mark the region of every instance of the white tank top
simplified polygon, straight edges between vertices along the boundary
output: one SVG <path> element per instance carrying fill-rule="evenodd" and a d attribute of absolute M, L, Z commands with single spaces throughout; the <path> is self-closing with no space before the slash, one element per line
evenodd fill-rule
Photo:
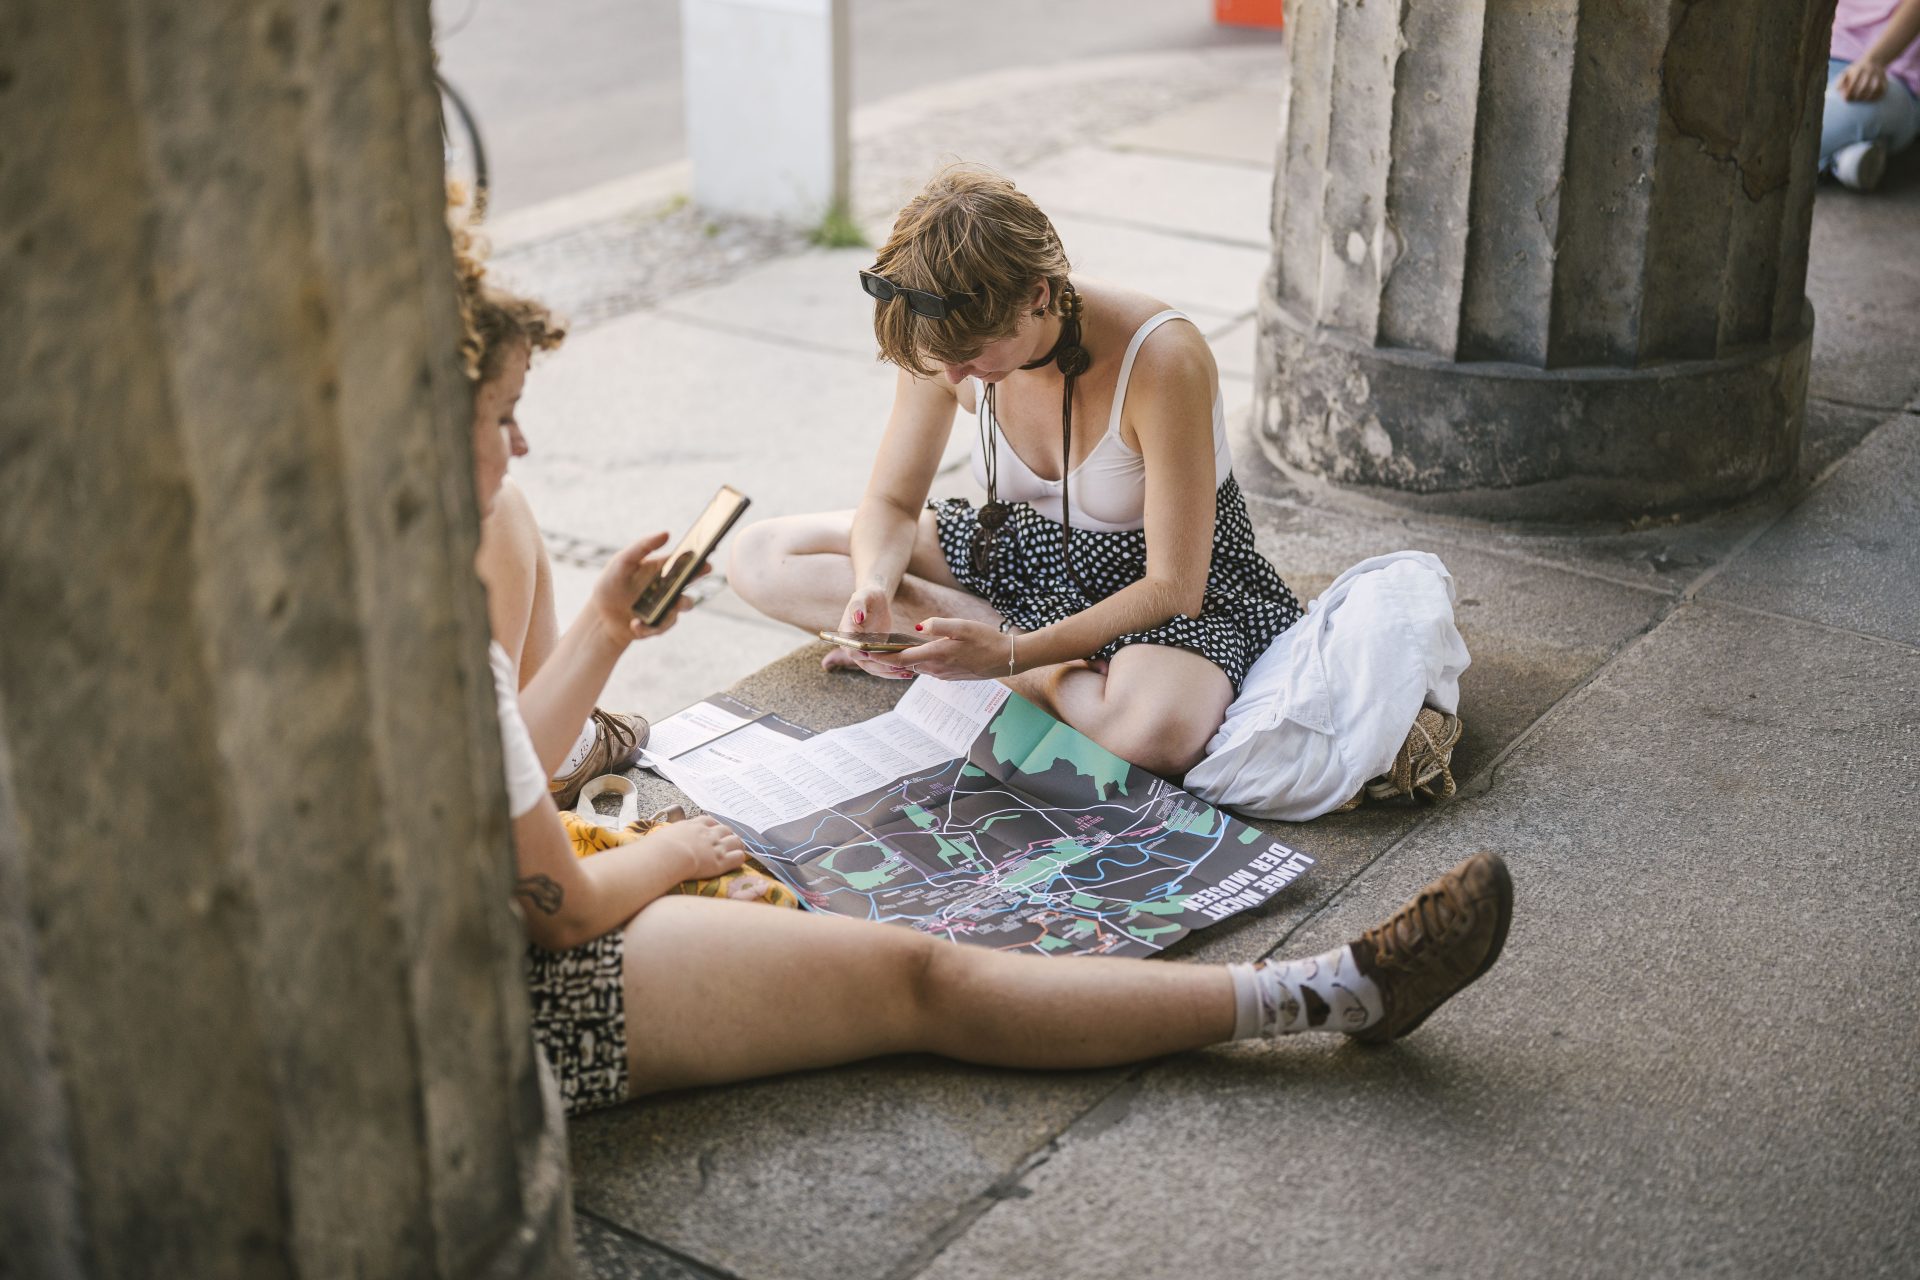
<path fill-rule="evenodd" d="M 1141 344 L 1160 324 L 1187 316 L 1169 308 L 1149 318 L 1133 333 L 1118 373 L 1107 430 L 1091 452 L 1069 474 L 1073 527 L 1099 531 L 1139 530 L 1144 527 L 1145 466 L 1143 457 L 1125 444 L 1121 430 L 1123 407 L 1132 368 Z M 1004 501 L 1029 503 L 1041 515 L 1058 523 L 1062 518 L 1062 481 L 1041 479 L 993 428 L 988 418 L 984 384 L 973 377 L 977 431 L 973 447 L 972 468 L 975 481 L 985 490 L 986 470 L 979 443 L 982 434 L 992 440 L 996 453 L 998 497 Z M 1211 412 L 1216 488 L 1232 471 L 1232 458 L 1225 428 L 1223 398 L 1216 380 Z"/>

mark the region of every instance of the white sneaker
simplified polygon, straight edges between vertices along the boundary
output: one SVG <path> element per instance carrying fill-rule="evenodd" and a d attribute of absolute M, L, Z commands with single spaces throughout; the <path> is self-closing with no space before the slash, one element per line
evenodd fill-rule
<path fill-rule="evenodd" d="M 1846 146 L 1834 154 L 1833 173 L 1842 184 L 1854 190 L 1868 192 L 1877 188 L 1883 178 L 1889 151 L 1883 142 L 1863 141 Z"/>

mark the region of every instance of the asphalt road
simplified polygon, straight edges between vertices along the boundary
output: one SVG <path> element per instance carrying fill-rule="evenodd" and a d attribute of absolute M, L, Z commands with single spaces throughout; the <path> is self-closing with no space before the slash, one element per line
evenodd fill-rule
<path fill-rule="evenodd" d="M 434 0 L 443 72 L 466 97 L 479 119 L 491 159 L 494 211 L 506 213 L 678 159 L 684 150 L 678 0 Z M 859 106 L 916 88 L 999 68 L 1120 54 L 1275 40 L 1278 33 L 1217 27 L 1209 0 L 851 0 L 854 102 Z"/>

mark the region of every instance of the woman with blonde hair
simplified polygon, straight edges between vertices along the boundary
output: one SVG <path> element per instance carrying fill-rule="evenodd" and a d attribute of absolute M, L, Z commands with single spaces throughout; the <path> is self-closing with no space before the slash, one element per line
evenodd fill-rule
<path fill-rule="evenodd" d="M 1234 474 L 1217 371 L 1205 338 L 1186 316 L 1135 290 L 1075 277 L 1051 221 L 1006 179 L 976 166 L 944 169 L 905 207 L 861 285 L 873 299 L 880 356 L 898 367 L 894 409 L 858 510 L 771 520 L 748 527 L 735 543 L 730 584 L 764 612 L 808 630 L 917 631 L 927 643 L 885 659 L 837 649 L 829 665 L 855 663 L 876 675 L 998 678 L 1124 759 L 1175 780 L 1199 761 L 1255 659 L 1302 614 L 1298 602 L 1258 550 Z M 974 473 L 987 501 L 926 501 L 958 410 L 972 420 Z"/>

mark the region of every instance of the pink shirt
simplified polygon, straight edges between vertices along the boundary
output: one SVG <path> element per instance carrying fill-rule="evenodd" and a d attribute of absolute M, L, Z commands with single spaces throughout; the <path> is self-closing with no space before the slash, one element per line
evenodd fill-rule
<path fill-rule="evenodd" d="M 1852 63 L 1864 55 L 1898 6 L 1900 0 L 1837 0 L 1831 44 L 1831 57 Z M 1920 39 L 1916 39 L 1889 62 L 1888 73 L 1899 79 L 1911 92 L 1920 98 Z"/>

